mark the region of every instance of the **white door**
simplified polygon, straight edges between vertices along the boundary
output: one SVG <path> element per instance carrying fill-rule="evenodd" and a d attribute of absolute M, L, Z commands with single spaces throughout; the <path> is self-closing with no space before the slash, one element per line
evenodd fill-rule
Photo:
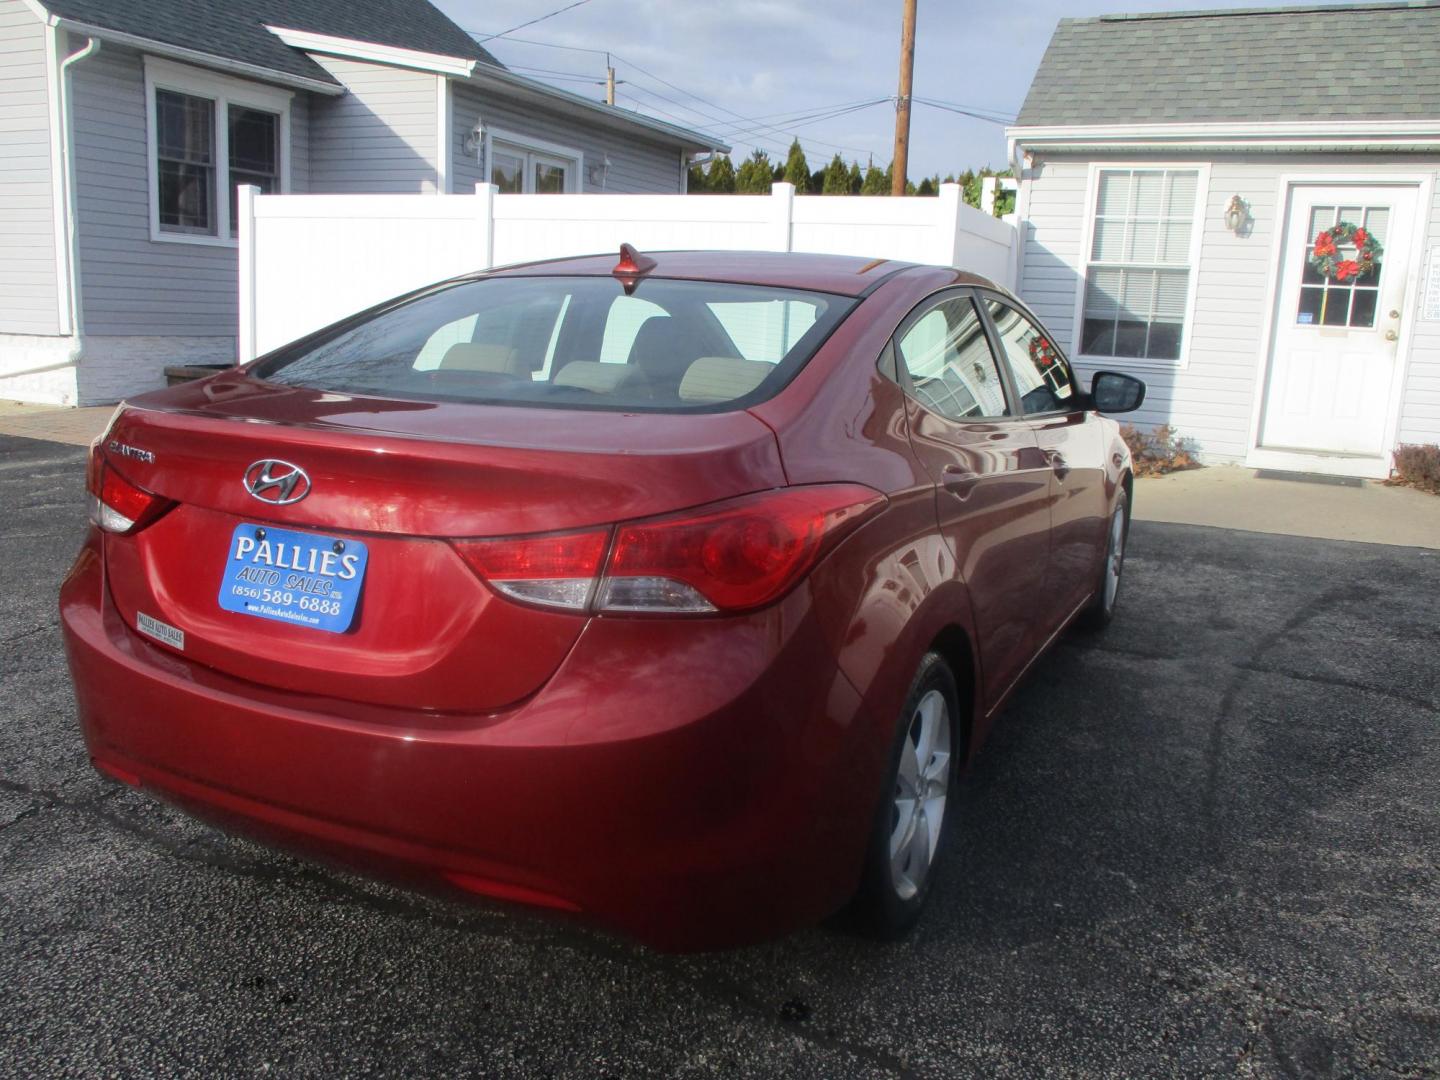
<path fill-rule="evenodd" d="M 1282 249 L 1275 327 L 1260 442 L 1261 448 L 1379 458 L 1389 449 L 1384 445 L 1399 361 L 1397 349 L 1415 221 L 1417 190 L 1414 186 L 1354 185 L 1318 186 L 1298 185 L 1291 188 L 1287 230 Z M 1325 276 L 1310 263 L 1317 235 L 1342 223 L 1362 228 L 1382 246 L 1369 271 L 1342 280 Z M 1333 261 L 1360 263 L 1355 245 L 1340 243 Z"/>

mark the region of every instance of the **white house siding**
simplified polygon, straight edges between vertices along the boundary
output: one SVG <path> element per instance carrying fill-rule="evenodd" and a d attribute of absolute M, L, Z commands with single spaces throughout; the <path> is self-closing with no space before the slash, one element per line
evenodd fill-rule
<path fill-rule="evenodd" d="M 682 190 L 680 148 L 608 127 L 582 115 L 568 115 L 507 99 L 471 83 L 452 83 L 452 190 L 463 193 L 485 179 L 476 155 L 464 153 L 464 138 L 481 118 L 485 126 L 579 151 L 584 157 L 582 192 L 676 194 Z M 611 165 L 603 179 L 597 169 L 608 155 Z M 593 182 L 588 173 L 597 171 Z"/>
<path fill-rule="evenodd" d="M 315 55 L 314 59 L 347 87 L 346 95 L 314 99 L 311 118 L 310 179 L 313 191 L 335 193 L 434 193 L 436 189 L 438 138 L 438 83 L 434 74 L 351 60 Z"/>
<path fill-rule="evenodd" d="M 150 240 L 144 61 L 140 52 L 108 43 L 97 54 L 72 68 L 72 104 L 82 346 L 79 374 L 81 403 L 107 401 L 163 382 L 163 366 L 183 362 L 221 362 L 234 359 L 237 324 L 237 247 Z M 309 190 L 309 109 L 306 92 L 296 91 L 291 101 L 291 190 Z"/>
<path fill-rule="evenodd" d="M 56 261 L 44 29 L 41 20 L 20 0 L 0 0 L 0 296 L 0 334 L 56 335 L 60 332 Z"/>
<path fill-rule="evenodd" d="M 1374 155 L 1252 154 L 1231 156 L 1121 153 L 1091 156 L 1040 154 L 1027 174 L 1020 293 L 1072 353 L 1076 344 L 1075 308 L 1084 269 L 1082 246 L 1088 216 L 1087 193 L 1090 162 L 1210 164 L 1208 195 L 1202 192 L 1202 236 L 1193 317 L 1188 327 L 1188 361 L 1182 370 L 1148 367 L 1121 360 L 1107 361 L 1104 367 L 1132 371 L 1148 383 L 1147 403 L 1132 419 L 1141 426 L 1171 423 L 1180 434 L 1195 440 L 1207 461 L 1242 460 L 1250 449 L 1255 400 L 1268 356 L 1268 343 L 1262 341 L 1276 267 L 1273 263 L 1276 229 L 1283 225 L 1284 205 L 1277 202 L 1282 175 L 1313 175 L 1317 181 L 1335 175 L 1435 174 L 1440 158 L 1386 155 L 1380 164 Z M 1418 322 L 1418 295 L 1406 298 L 1412 338 L 1399 433 L 1401 442 L 1440 440 L 1440 322 Z M 1250 204 L 1253 226 L 1248 236 L 1236 237 L 1223 223 L 1224 208 L 1236 193 Z M 1440 190 L 1435 190 L 1423 250 L 1440 243 Z M 1077 365 L 1086 379 L 1095 366 Z"/>
<path fill-rule="evenodd" d="M 1412 322 L 1413 334 L 1399 434 L 1399 442 L 1440 444 L 1440 322 L 1421 321 Z M 1440 244 L 1440 181 L 1438 181 L 1430 209 L 1424 255 L 1428 263 L 1429 252 Z M 1426 267 L 1422 265 L 1420 281 L 1422 289 L 1425 284 L 1424 272 Z M 1413 306 L 1407 316 L 1414 320 L 1416 312 Z"/>

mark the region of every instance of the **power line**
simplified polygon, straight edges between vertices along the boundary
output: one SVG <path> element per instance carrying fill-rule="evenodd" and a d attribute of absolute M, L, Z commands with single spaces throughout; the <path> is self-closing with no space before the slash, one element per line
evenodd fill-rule
<path fill-rule="evenodd" d="M 761 118 L 748 118 L 721 106 L 715 106 L 737 119 L 728 120 L 645 87 L 636 86 L 632 81 L 632 88 L 669 103 L 730 130 L 716 132 L 728 138 L 754 136 L 746 141 L 763 146 L 775 146 L 763 136 L 794 138 L 793 129 L 881 103 L 890 99 L 881 98 L 844 107 L 820 107 L 798 114 L 796 120 L 787 121 L 782 124 L 764 123 Z M 805 141 L 821 146 L 863 154 L 872 153 L 870 149 L 847 146 L 812 137 Z"/>
<path fill-rule="evenodd" d="M 787 134 L 799 128 L 864 110 L 891 101 L 890 97 L 879 99 L 845 108 L 822 111 L 813 115 L 786 122 L 785 127 Z M 838 150 L 847 150 L 857 153 L 869 154 L 871 150 L 830 143 L 813 137 L 809 141 Z M 752 130 L 743 128 L 726 134 L 726 137 L 743 137 Z"/>
<path fill-rule="evenodd" d="M 930 99 L 918 97 L 912 97 L 913 102 L 986 122 L 1002 125 L 1014 123 L 1014 118 L 989 115 L 973 110 L 940 102 Z"/>
<path fill-rule="evenodd" d="M 578 82 L 599 85 L 603 84 L 606 80 L 594 76 L 577 73 L 551 71 L 515 65 L 511 65 L 510 70 L 530 74 L 543 75 L 547 81 L 557 81 Z"/>
<path fill-rule="evenodd" d="M 987 107 L 969 105 L 932 97 L 928 99 L 940 105 L 960 109 L 965 109 L 994 116 L 1013 119 L 1014 114 L 1005 110 Z"/>
<path fill-rule="evenodd" d="M 786 127 L 798 126 L 794 122 L 762 123 L 767 117 L 746 117 L 732 109 L 703 97 L 655 74 L 626 57 L 607 50 L 559 44 L 532 39 L 507 37 L 507 41 L 570 51 L 610 56 L 645 76 L 687 97 L 728 115 L 730 120 L 630 81 L 631 89 L 659 99 L 714 124 L 739 129 L 733 135 L 757 137 L 745 139 L 753 145 L 765 146 L 783 152 L 777 144 L 758 136 L 768 134 L 772 137 L 796 138 Z M 812 137 L 806 140 L 815 145 L 858 154 L 874 155 L 873 149 L 848 146 Z M 697 122 L 676 116 L 647 103 L 641 103 L 645 107 L 668 116 L 684 124 L 693 124 Z M 865 107 L 892 99 L 883 98 L 861 104 Z M 481 34 L 474 30 L 466 32 L 481 39 Z M 811 123 L 831 117 L 818 117 Z M 844 110 L 834 115 L 846 115 Z"/>
<path fill-rule="evenodd" d="M 482 37 L 473 34 L 481 44 L 488 41 L 504 37 L 513 32 L 538 23 L 588 3 L 591 0 L 575 0 L 565 6 L 523 23 L 503 32 Z"/>
<path fill-rule="evenodd" d="M 800 138 L 793 134 L 795 129 L 885 103 L 891 99 L 881 98 L 866 102 L 850 103 L 844 107 L 827 107 L 800 114 L 781 128 L 766 124 L 752 124 L 751 120 L 742 117 L 740 121 L 725 121 L 647 88 L 638 86 L 631 82 L 632 89 L 667 102 L 694 114 L 716 121 L 729 130 L 717 129 L 714 133 L 728 139 L 737 138 L 783 155 L 788 148 L 773 141 L 773 134 L 778 133 L 790 138 Z M 833 150 L 843 150 L 863 155 L 872 154 L 872 150 L 833 143 L 813 137 L 800 139 L 802 144 L 811 143 L 813 152 L 817 147 L 828 147 Z M 664 113 L 683 123 L 695 122 L 669 113 Z M 664 112 L 647 102 L 642 102 L 644 107 Z"/>
<path fill-rule="evenodd" d="M 572 46 L 532 39 L 510 37 L 507 32 L 506 37 L 507 43 L 515 43 L 533 45 L 571 51 L 608 55 L 608 50 L 585 47 Z M 488 40 L 489 38 L 481 32 L 472 30 L 465 30 L 465 32 L 478 40 Z M 490 37 L 497 37 L 501 35 L 490 35 Z"/>

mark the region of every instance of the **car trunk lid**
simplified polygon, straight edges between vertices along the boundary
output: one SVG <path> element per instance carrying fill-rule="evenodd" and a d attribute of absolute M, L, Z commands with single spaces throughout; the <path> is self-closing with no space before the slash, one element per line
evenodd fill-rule
<path fill-rule="evenodd" d="M 463 711 L 499 709 L 534 692 L 556 668 L 584 626 L 585 616 L 527 607 L 494 594 L 470 570 L 448 540 L 578 529 L 661 513 L 785 484 L 773 433 L 754 417 L 739 411 L 683 416 L 391 400 L 264 384 L 236 373 L 138 400 L 113 423 L 99 452 L 127 480 L 176 503 L 171 511 L 133 535 L 106 535 L 111 596 L 132 628 L 144 617 L 181 631 L 185 656 L 238 677 L 297 692 L 402 707 Z M 222 608 L 218 598 L 239 534 L 255 542 L 266 532 L 274 539 L 296 535 L 313 543 L 320 556 L 281 548 L 279 587 L 294 574 L 311 579 L 324 550 L 366 551 L 365 567 L 351 624 L 340 633 Z M 308 476 L 308 492 L 286 506 L 259 500 L 245 486 L 246 471 L 266 459 L 298 465 Z"/>

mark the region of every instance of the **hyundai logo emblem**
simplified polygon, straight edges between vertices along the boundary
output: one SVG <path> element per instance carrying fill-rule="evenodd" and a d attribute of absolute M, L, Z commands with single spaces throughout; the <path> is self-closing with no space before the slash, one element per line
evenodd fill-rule
<path fill-rule="evenodd" d="M 294 503 L 306 497 L 310 491 L 311 483 L 307 473 L 296 465 L 277 459 L 262 459 L 249 466 L 244 475 L 244 487 L 254 497 L 269 504 L 282 505 Z"/>

